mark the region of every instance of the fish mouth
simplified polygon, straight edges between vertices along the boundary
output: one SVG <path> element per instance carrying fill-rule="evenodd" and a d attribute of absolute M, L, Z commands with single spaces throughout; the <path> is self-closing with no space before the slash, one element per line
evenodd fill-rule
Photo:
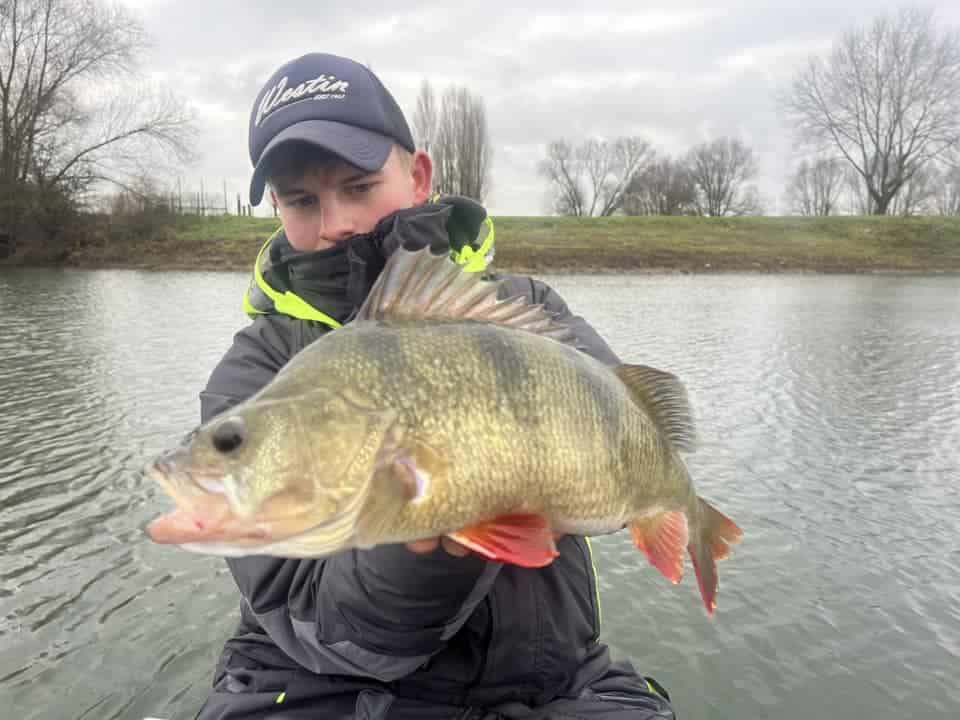
<path fill-rule="evenodd" d="M 176 504 L 174 510 L 149 522 L 144 529 L 151 540 L 159 544 L 227 543 L 253 546 L 269 542 L 271 538 L 266 527 L 252 518 L 245 518 L 238 515 L 231 504 L 226 484 L 220 479 L 209 477 L 178 468 L 175 462 L 161 457 L 146 467 L 143 473 L 150 479 L 158 483 L 167 496 Z"/>
<path fill-rule="evenodd" d="M 159 544 L 180 545 L 202 543 L 226 543 L 255 546 L 263 544 L 271 539 L 265 529 L 256 525 L 232 521 L 228 514 L 195 510 L 188 511 L 179 508 L 171 512 L 153 520 L 145 526 L 145 531 L 152 541 Z"/>
<path fill-rule="evenodd" d="M 324 555 L 336 551 L 354 536 L 357 516 L 369 493 L 371 483 L 369 479 L 339 511 L 319 523 L 281 532 L 277 524 L 260 517 L 242 517 L 234 510 L 231 483 L 217 477 L 207 476 L 176 467 L 175 462 L 160 457 L 144 470 L 147 477 L 157 482 L 177 506 L 174 510 L 149 522 L 144 529 L 152 541 L 159 544 L 178 545 L 193 552 L 231 556 L 241 556 L 253 554 L 274 554 L 287 557 Z M 308 507 L 300 514 L 307 517 L 310 511 Z M 285 516 L 284 521 L 288 524 L 292 516 Z M 306 538 L 310 539 L 306 547 L 302 541 Z M 327 542 L 319 541 L 322 535 Z"/>

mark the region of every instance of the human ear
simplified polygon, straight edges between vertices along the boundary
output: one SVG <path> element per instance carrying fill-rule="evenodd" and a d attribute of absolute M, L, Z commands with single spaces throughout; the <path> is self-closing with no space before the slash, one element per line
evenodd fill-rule
<path fill-rule="evenodd" d="M 432 189 L 432 178 L 433 170 L 432 161 L 429 155 L 423 150 L 416 150 L 412 157 L 411 166 L 411 175 L 413 182 L 413 204 L 417 205 L 425 203 L 430 197 Z"/>

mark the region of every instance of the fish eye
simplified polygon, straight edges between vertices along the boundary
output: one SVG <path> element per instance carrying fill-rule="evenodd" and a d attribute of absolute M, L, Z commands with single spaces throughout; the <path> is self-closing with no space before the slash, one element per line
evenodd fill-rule
<path fill-rule="evenodd" d="M 228 453 L 233 451 L 240 447 L 245 441 L 247 435 L 247 431 L 245 423 L 243 419 L 239 417 L 232 417 L 225 420 L 214 429 L 212 436 L 212 443 L 215 449 L 221 453 Z"/>

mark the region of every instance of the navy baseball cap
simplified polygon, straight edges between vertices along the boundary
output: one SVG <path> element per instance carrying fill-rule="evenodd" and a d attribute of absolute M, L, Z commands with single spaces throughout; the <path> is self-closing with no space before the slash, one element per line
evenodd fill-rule
<path fill-rule="evenodd" d="M 254 170 L 250 188 L 250 203 L 257 206 L 263 197 L 271 153 L 280 145 L 294 141 L 305 142 L 331 152 L 362 170 L 373 172 L 383 167 L 395 142 L 413 153 L 416 145 L 402 111 L 392 96 L 370 69 L 352 60 L 331 54 L 314 53 L 304 55 L 285 64 L 274 73 L 258 94 L 249 119 L 249 151 Z"/>

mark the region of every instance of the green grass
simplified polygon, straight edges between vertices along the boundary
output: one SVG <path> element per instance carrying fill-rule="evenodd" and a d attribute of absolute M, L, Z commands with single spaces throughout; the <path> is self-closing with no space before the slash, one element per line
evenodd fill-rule
<path fill-rule="evenodd" d="M 791 217 L 711 218 L 677 217 L 616 218 L 596 219 L 568 218 L 505 218 L 498 234 L 498 257 L 505 263 L 538 270 L 550 267 L 642 270 L 664 268 L 691 271 L 730 270 L 867 270 L 960 269 L 960 218 L 795 218 Z"/>
<path fill-rule="evenodd" d="M 674 270 L 689 272 L 744 271 L 806 271 L 839 272 L 894 271 L 960 271 L 960 218 L 839 217 L 835 218 L 762 217 L 740 218 L 650 217 L 582 218 L 528 217 L 495 217 L 497 240 L 496 264 L 500 269 L 536 272 L 559 271 L 641 271 Z M 204 218 L 182 216 L 149 228 L 125 227 L 114 220 L 108 232 L 98 232 L 96 240 L 75 246 L 69 261 L 75 265 L 248 270 L 261 244 L 279 226 L 276 219 L 228 217 Z"/>

